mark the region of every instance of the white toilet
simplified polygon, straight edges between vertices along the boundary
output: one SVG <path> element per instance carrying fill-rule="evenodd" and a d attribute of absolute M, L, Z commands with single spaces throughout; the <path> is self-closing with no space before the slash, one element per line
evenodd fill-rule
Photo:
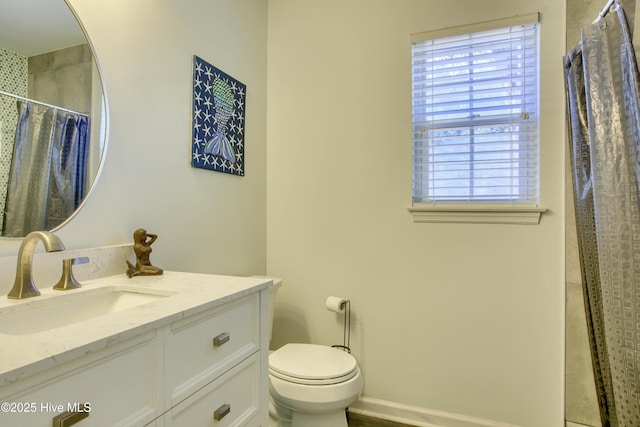
<path fill-rule="evenodd" d="M 270 427 L 347 427 L 346 408 L 357 400 L 363 388 L 363 378 L 355 358 L 343 350 L 327 346 L 311 344 L 287 344 L 269 354 L 270 408 Z M 278 288 L 283 284 L 281 279 L 273 278 L 274 283 L 270 293 L 270 319 L 273 323 L 273 309 Z"/>

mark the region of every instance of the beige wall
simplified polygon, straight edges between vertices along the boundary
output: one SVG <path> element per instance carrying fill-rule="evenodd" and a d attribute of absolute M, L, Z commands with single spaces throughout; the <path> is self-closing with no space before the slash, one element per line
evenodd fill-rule
<path fill-rule="evenodd" d="M 69 0 L 86 27 L 102 67 L 109 100 L 109 142 L 105 166 L 94 192 L 85 206 L 72 222 L 58 232 L 68 249 L 132 242 L 132 232 L 141 226 L 158 235 L 151 261 L 165 269 L 245 275 L 265 272 L 266 196 L 265 172 L 266 128 L 266 2 L 262 0 L 223 1 L 219 0 L 187 0 L 178 2 L 171 0 L 100 0 L 90 1 Z M 240 177 L 192 168 L 190 164 L 192 65 L 194 53 L 248 85 L 246 120 L 246 176 Z M 4 240 L 0 244 L 0 255 L 16 254 L 18 243 Z M 10 287 L 14 272 L 6 271 L 0 277 L 0 289 Z"/>
<path fill-rule="evenodd" d="M 275 346 L 291 340 L 331 344 L 342 342 L 341 320 L 322 305 L 328 295 L 343 296 L 352 300 L 353 329 L 351 346 L 364 371 L 366 397 L 529 427 L 551 427 L 563 425 L 564 377 L 564 107 L 562 65 L 565 30 L 565 4 L 556 0 L 475 1 L 373 0 L 269 0 L 269 9 L 267 197 L 268 273 L 285 279 L 276 311 Z M 541 205 L 549 209 L 538 226 L 493 225 L 413 224 L 407 209 L 411 202 L 411 85 L 409 33 L 419 32 L 538 11 L 542 13 L 541 48 Z"/>

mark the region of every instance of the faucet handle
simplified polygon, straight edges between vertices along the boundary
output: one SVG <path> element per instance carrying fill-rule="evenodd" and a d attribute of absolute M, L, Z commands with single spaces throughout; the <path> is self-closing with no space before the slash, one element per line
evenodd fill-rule
<path fill-rule="evenodd" d="M 89 257 L 80 257 L 78 258 L 71 258 L 63 259 L 63 267 L 62 276 L 58 283 L 52 288 L 58 290 L 66 290 L 80 288 L 81 286 L 79 282 L 74 278 L 72 270 L 72 265 L 80 264 L 84 264 L 89 262 Z"/>

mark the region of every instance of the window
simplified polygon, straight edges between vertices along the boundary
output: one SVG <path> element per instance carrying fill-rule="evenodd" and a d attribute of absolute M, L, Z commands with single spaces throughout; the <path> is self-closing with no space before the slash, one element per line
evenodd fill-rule
<path fill-rule="evenodd" d="M 412 36 L 413 118 L 413 203 L 479 205 L 537 206 L 539 195 L 538 106 L 538 14 L 473 26 L 419 34 Z"/>

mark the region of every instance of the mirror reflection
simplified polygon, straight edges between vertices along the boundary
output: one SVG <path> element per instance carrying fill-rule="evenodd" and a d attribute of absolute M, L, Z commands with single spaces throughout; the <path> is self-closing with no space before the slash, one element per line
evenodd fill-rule
<path fill-rule="evenodd" d="M 99 72 L 90 46 L 81 27 L 64 0 L 0 0 L 0 235 L 7 237 L 23 237 L 33 230 L 53 230 L 66 222 L 78 209 L 86 198 L 99 170 L 104 144 L 105 109 Z"/>

